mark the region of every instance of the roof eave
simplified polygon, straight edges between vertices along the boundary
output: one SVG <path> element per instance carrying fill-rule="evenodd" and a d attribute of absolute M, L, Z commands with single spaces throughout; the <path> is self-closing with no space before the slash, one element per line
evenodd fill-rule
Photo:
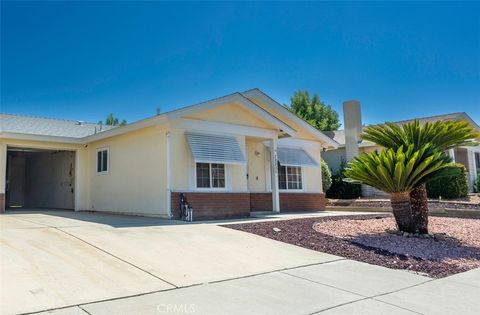
<path fill-rule="evenodd" d="M 59 136 L 44 135 L 32 134 L 23 133 L 5 132 L 0 132 L 0 139 L 6 139 L 23 140 L 34 141 L 53 142 L 57 143 L 80 144 L 84 144 L 83 138 L 79 138 Z"/>

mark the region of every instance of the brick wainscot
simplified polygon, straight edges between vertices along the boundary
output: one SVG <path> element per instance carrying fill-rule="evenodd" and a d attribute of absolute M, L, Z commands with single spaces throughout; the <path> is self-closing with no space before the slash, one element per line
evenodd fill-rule
<path fill-rule="evenodd" d="M 280 211 L 283 212 L 308 211 L 320 211 L 325 210 L 326 204 L 325 194 L 321 193 L 280 193 Z M 272 211 L 272 193 L 250 193 L 250 199 L 251 211 Z"/>
<path fill-rule="evenodd" d="M 193 219 L 196 220 L 218 219 L 225 218 L 235 218 L 248 217 L 250 214 L 250 193 L 208 192 L 185 192 L 184 194 L 188 203 L 193 209 Z M 180 192 L 172 192 L 171 197 L 172 214 L 174 219 L 180 219 Z"/>
<path fill-rule="evenodd" d="M 249 217 L 251 211 L 272 211 L 272 193 L 241 193 L 219 192 L 184 192 L 187 201 L 193 209 L 193 216 L 194 220 L 220 219 Z M 281 212 L 310 211 L 320 211 L 325 210 L 326 202 L 324 194 L 318 193 L 280 193 L 280 206 Z M 180 205 L 179 201 L 181 192 L 172 192 L 171 197 L 172 214 L 174 219 L 180 219 Z"/>

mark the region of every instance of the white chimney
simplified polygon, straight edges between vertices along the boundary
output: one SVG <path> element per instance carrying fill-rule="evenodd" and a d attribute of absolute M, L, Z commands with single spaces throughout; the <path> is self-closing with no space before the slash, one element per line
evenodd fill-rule
<path fill-rule="evenodd" d="M 343 103 L 344 120 L 345 136 L 346 158 L 347 162 L 351 160 L 359 155 L 359 145 L 360 137 L 359 137 L 362 132 L 362 124 L 360 102 L 356 100 L 350 100 Z"/>

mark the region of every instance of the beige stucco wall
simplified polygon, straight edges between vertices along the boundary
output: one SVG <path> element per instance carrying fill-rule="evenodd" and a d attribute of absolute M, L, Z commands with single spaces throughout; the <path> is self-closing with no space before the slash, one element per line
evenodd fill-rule
<path fill-rule="evenodd" d="M 107 211 L 137 214 L 159 215 L 164 216 L 168 214 L 166 206 L 166 129 L 155 126 L 88 144 L 90 165 L 88 172 L 90 176 L 90 210 Z M 109 148 L 109 170 L 107 174 L 97 174 L 96 169 L 97 148 Z"/>
<path fill-rule="evenodd" d="M 198 119 L 203 120 L 213 121 L 217 122 L 230 123 L 237 125 L 247 126 L 251 126 L 259 128 L 271 128 L 271 126 L 264 121 L 258 118 L 251 112 L 244 107 L 240 105 L 232 103 L 233 104 L 228 104 L 211 109 L 195 113 L 187 116 L 186 118 Z"/>
<path fill-rule="evenodd" d="M 84 210 L 89 208 L 89 180 L 87 170 L 89 162 L 88 159 L 88 149 L 85 145 L 64 143 L 41 141 L 22 140 L 2 138 L 0 141 L 0 193 L 5 193 L 6 169 L 6 152 L 8 147 L 31 148 L 37 149 L 60 150 L 68 150 L 75 151 L 76 155 L 75 160 L 75 178 L 75 210 Z"/>
<path fill-rule="evenodd" d="M 304 167 L 303 170 L 304 182 L 304 186 L 303 188 L 304 192 L 318 193 L 322 192 L 321 169 L 321 167 Z M 309 147 L 304 147 L 304 149 L 310 156 L 316 160 L 319 165 L 320 165 L 321 158 L 320 153 L 320 149 Z"/>

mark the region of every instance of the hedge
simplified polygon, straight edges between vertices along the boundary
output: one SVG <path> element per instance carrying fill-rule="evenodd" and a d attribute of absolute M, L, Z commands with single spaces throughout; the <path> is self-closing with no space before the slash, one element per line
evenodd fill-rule
<path fill-rule="evenodd" d="M 452 199 L 464 197 L 468 194 L 468 184 L 467 175 L 465 167 L 460 166 L 461 171 L 458 175 L 452 176 L 441 177 L 427 182 L 427 194 L 429 198 L 438 198 L 440 197 L 448 199 Z"/>
<path fill-rule="evenodd" d="M 353 199 L 357 198 L 361 196 L 361 184 L 354 184 L 343 181 L 345 177 L 343 174 L 346 166 L 345 160 L 342 160 L 340 167 L 336 172 L 331 175 L 332 183 L 330 189 L 326 193 L 326 198 L 343 199 Z"/>

